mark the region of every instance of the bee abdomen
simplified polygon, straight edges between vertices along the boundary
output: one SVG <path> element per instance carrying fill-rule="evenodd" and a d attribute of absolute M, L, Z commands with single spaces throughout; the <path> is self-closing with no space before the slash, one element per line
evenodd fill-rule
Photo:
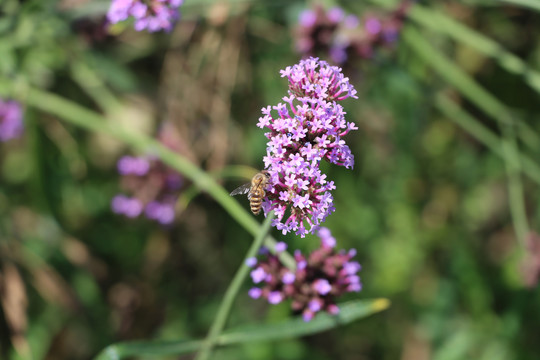
<path fill-rule="evenodd" d="M 264 195 L 264 191 L 254 191 L 251 195 L 250 200 L 250 204 L 251 210 L 254 215 L 258 215 L 260 212 L 262 206 L 262 202 Z"/>

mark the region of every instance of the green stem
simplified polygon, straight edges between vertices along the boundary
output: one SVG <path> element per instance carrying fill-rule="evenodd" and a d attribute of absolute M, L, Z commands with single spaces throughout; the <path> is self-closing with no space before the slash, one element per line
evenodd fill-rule
<path fill-rule="evenodd" d="M 226 292 L 222 301 L 220 307 L 201 350 L 195 360 L 207 360 L 210 356 L 217 339 L 224 327 L 234 301 L 239 291 L 241 286 L 249 272 L 249 268 L 246 264 L 246 260 L 249 258 L 254 257 L 261 246 L 270 228 L 272 220 L 274 216 L 273 212 L 270 212 L 263 224 L 258 234 L 255 238 L 242 263 L 236 273 Z"/>
<path fill-rule="evenodd" d="M 243 227 L 251 234 L 255 236 L 259 231 L 259 225 L 252 215 L 233 198 L 208 174 L 181 155 L 165 147 L 158 141 L 143 134 L 135 133 L 124 128 L 117 123 L 109 120 L 100 115 L 58 95 L 38 89 L 32 88 L 8 79 L 4 79 L 0 84 L 0 94 L 15 98 L 28 105 L 57 116 L 73 124 L 88 130 L 109 135 L 122 141 L 141 153 L 156 155 L 167 165 L 181 173 L 195 184 L 201 191 L 205 191 L 212 197 Z M 278 255 L 282 263 L 292 270 L 296 267 L 294 259 L 288 252 L 283 252 Z M 272 237 L 266 237 L 265 244 L 272 252 L 275 247 L 276 242 Z"/>
<path fill-rule="evenodd" d="M 508 179 L 508 191 L 510 211 L 514 226 L 514 228 L 518 241 L 523 248 L 525 247 L 525 239 L 529 230 L 525 207 L 523 187 L 520 174 L 521 170 L 521 166 L 514 128 L 511 126 L 502 126 L 502 131 L 504 135 L 503 146 L 505 161 L 505 166 Z"/>

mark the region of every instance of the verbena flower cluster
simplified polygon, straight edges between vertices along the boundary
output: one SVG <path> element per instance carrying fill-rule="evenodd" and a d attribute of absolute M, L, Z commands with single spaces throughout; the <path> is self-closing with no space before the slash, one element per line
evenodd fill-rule
<path fill-rule="evenodd" d="M 271 130 L 264 135 L 269 139 L 264 164 L 270 175 L 267 195 L 263 202 L 263 209 L 265 214 L 274 209 L 276 216 L 272 224 L 284 233 L 292 231 L 303 237 L 309 232 L 313 232 L 334 210 L 331 192 L 336 187 L 320 169 L 320 161 L 325 160 L 334 164 L 352 168 L 354 164 L 354 158 L 343 138 L 349 131 L 358 129 L 354 123 L 346 121 L 344 108 L 336 102 L 350 97 L 357 98 L 356 91 L 343 74 L 340 69 L 316 58 L 308 58 L 293 66 L 281 71 L 281 76 L 289 80 L 289 90 L 282 103 L 262 109 L 263 116 L 259 118 L 258 127 Z"/>
<path fill-rule="evenodd" d="M 179 18 L 179 8 L 183 3 L 184 0 L 112 0 L 107 16 L 108 21 L 113 24 L 127 19 L 130 17 L 134 17 L 134 28 L 138 31 L 147 30 L 150 32 L 156 32 L 162 30 L 171 31 L 175 23 Z"/>
<path fill-rule="evenodd" d="M 143 214 L 148 218 L 156 221 L 164 225 L 171 224 L 175 218 L 175 205 L 183 185 L 184 181 L 180 174 L 171 169 L 165 165 L 159 160 L 148 156 L 142 157 L 123 156 L 117 163 L 117 169 L 122 176 L 121 185 L 131 196 L 120 194 L 116 195 L 112 200 L 111 205 L 113 212 L 124 215 L 130 218 L 135 218 Z"/>
<path fill-rule="evenodd" d="M 335 251 L 336 240 L 327 228 L 320 228 L 318 235 L 321 240 L 321 247 L 312 252 L 307 259 L 298 249 L 294 255 L 296 262 L 296 271 L 292 272 L 280 262 L 278 256 L 267 254 L 264 260 L 258 262 L 255 258 L 248 259 L 247 265 L 252 267 L 251 278 L 255 284 L 259 284 L 263 287 L 254 287 L 249 290 L 249 294 L 253 299 L 264 298 L 271 304 L 277 304 L 287 299 L 292 299 L 291 308 L 297 313 L 301 313 L 305 321 L 311 320 L 318 311 L 325 311 L 332 314 L 336 314 L 340 311 L 336 303 L 336 298 L 348 292 L 359 292 L 362 288 L 358 272 L 361 268 L 359 263 L 352 260 L 356 253 L 354 249 L 347 251 Z M 285 245 L 280 250 L 285 251 Z"/>
<path fill-rule="evenodd" d="M 305 56 L 317 54 L 324 54 L 337 64 L 343 64 L 350 59 L 359 58 L 371 58 L 376 48 L 390 47 L 397 41 L 407 11 L 412 1 L 404 0 L 398 10 L 390 14 L 367 14 L 361 18 L 351 14 L 346 14 L 344 10 L 336 6 L 326 11 L 320 6 L 305 10 L 300 14 L 297 28 L 295 32 L 296 39 L 295 43 L 296 51 Z"/>
<path fill-rule="evenodd" d="M 5 141 L 16 138 L 21 136 L 24 130 L 22 110 L 21 105 L 17 102 L 13 100 L 4 100 L 0 99 L 0 141 L 4 142 Z"/>

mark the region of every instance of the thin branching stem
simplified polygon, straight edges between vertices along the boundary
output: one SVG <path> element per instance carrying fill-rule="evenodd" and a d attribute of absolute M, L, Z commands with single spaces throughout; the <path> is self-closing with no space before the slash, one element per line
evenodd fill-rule
<path fill-rule="evenodd" d="M 267 217 L 262 226 L 259 233 L 255 238 L 242 263 L 237 271 L 226 292 L 219 308 L 218 312 L 210 329 L 206 339 L 196 359 L 197 360 L 207 360 L 210 356 L 213 349 L 216 344 L 216 340 L 221 333 L 224 327 L 234 301 L 239 291 L 242 284 L 248 275 L 249 271 L 249 268 L 246 264 L 246 260 L 255 256 L 262 245 L 271 225 L 271 221 L 274 216 L 273 212 L 270 212 Z"/>

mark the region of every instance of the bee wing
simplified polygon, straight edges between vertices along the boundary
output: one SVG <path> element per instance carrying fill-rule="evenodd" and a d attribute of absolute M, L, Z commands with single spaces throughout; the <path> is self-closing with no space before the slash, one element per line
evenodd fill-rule
<path fill-rule="evenodd" d="M 248 193 L 250 191 L 251 187 L 251 183 L 247 183 L 240 186 L 234 190 L 230 193 L 230 196 L 234 196 Z"/>

